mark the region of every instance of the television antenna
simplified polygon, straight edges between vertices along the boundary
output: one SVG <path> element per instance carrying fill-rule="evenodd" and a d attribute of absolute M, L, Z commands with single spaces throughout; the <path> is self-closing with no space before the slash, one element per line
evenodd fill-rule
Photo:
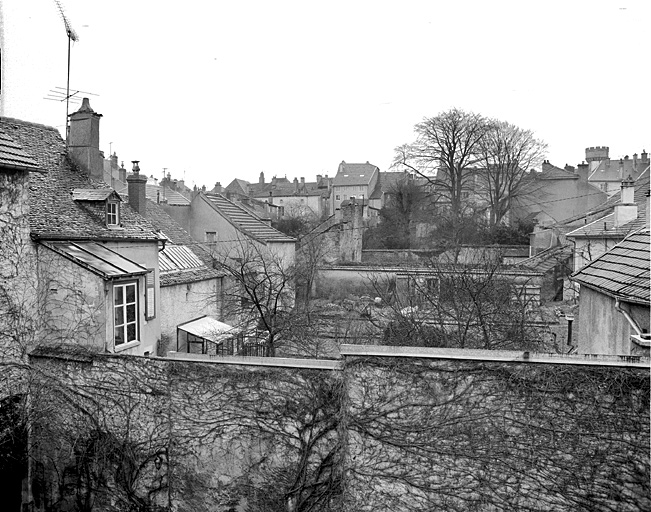
<path fill-rule="evenodd" d="M 54 0 L 65 27 L 68 41 L 67 58 L 67 74 L 66 97 L 65 96 L 66 104 L 66 118 L 65 122 L 66 132 L 66 144 L 68 140 L 69 130 L 69 116 L 70 88 L 70 73 L 71 51 L 71 41 L 79 42 L 79 37 L 75 30 L 72 27 L 65 13 L 63 6 L 59 0 Z"/>

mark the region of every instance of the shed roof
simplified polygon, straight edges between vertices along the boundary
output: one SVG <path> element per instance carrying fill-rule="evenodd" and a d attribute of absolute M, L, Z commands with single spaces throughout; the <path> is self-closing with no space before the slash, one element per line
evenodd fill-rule
<path fill-rule="evenodd" d="M 650 259 L 649 255 L 650 243 L 649 229 L 646 228 L 629 236 L 614 247 L 572 275 L 571 279 L 581 284 L 611 296 L 630 302 L 650 304 Z"/>
<path fill-rule="evenodd" d="M 197 319 L 178 325 L 177 328 L 188 333 L 215 343 L 220 343 L 229 336 L 235 334 L 235 329 L 231 326 L 215 319 L 209 316 L 204 316 Z"/>

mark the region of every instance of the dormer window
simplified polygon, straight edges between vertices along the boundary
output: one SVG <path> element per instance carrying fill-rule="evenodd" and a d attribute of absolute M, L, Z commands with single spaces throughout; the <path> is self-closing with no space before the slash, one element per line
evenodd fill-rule
<path fill-rule="evenodd" d="M 106 201 L 106 223 L 108 227 L 115 226 L 115 227 L 119 226 L 119 203 L 112 201 Z"/>

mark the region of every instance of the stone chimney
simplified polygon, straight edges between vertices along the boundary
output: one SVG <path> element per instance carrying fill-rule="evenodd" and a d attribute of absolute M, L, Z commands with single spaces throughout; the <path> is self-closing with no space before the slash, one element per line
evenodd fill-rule
<path fill-rule="evenodd" d="M 552 169 L 553 167 L 554 166 L 550 164 L 549 160 L 544 160 L 542 163 L 542 172 L 546 172 Z"/>
<path fill-rule="evenodd" d="M 124 162 L 121 162 L 120 168 L 118 170 L 118 176 L 119 180 L 123 183 L 126 183 L 126 179 L 127 173 L 125 168 L 124 167 Z"/>
<path fill-rule="evenodd" d="M 145 215 L 146 211 L 146 189 L 147 177 L 140 174 L 139 161 L 132 161 L 133 165 L 132 174 L 126 178 L 128 188 L 129 204 L 133 209 L 142 215 Z"/>
<path fill-rule="evenodd" d="M 82 104 L 79 110 L 70 115 L 70 126 L 67 140 L 68 152 L 73 161 L 78 165 L 92 178 L 99 181 L 104 181 L 103 157 L 99 149 L 99 123 L 102 115 L 95 112 L 90 106 L 88 98 L 83 98 Z"/>
<path fill-rule="evenodd" d="M 630 175 L 621 183 L 621 194 L 620 203 L 616 204 L 614 215 L 614 227 L 619 227 L 637 218 L 638 210 L 637 205 L 634 201 L 634 188 L 635 183 Z"/>
<path fill-rule="evenodd" d="M 584 160 L 582 163 L 578 164 L 576 169 L 576 173 L 582 181 L 587 181 L 589 176 L 589 164 L 587 164 Z"/>
<path fill-rule="evenodd" d="M 264 172 L 261 171 L 259 177 L 259 184 L 261 185 L 265 184 L 265 181 Z"/>
<path fill-rule="evenodd" d="M 304 188 L 305 186 L 305 178 L 303 177 L 301 177 L 300 180 L 301 187 Z"/>
<path fill-rule="evenodd" d="M 648 163 L 649 161 L 648 153 L 643 148 L 643 150 L 640 156 L 640 160 L 644 163 Z"/>
<path fill-rule="evenodd" d="M 298 179 L 295 177 L 293 181 L 294 187 L 294 189 L 297 193 L 298 191 Z"/>

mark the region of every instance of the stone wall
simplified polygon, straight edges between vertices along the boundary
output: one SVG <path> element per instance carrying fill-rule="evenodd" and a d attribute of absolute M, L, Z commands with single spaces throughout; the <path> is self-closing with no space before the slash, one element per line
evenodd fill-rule
<path fill-rule="evenodd" d="M 276 359 L 169 360 L 66 352 L 34 354 L 34 427 L 31 489 L 35 510 L 80 510 L 79 503 L 90 505 L 84 510 L 209 510 L 213 511 L 518 510 L 645 510 L 651 507 L 649 477 L 649 369 L 637 359 L 586 360 L 506 352 L 394 349 L 366 346 L 344 351 L 344 362 Z"/>

